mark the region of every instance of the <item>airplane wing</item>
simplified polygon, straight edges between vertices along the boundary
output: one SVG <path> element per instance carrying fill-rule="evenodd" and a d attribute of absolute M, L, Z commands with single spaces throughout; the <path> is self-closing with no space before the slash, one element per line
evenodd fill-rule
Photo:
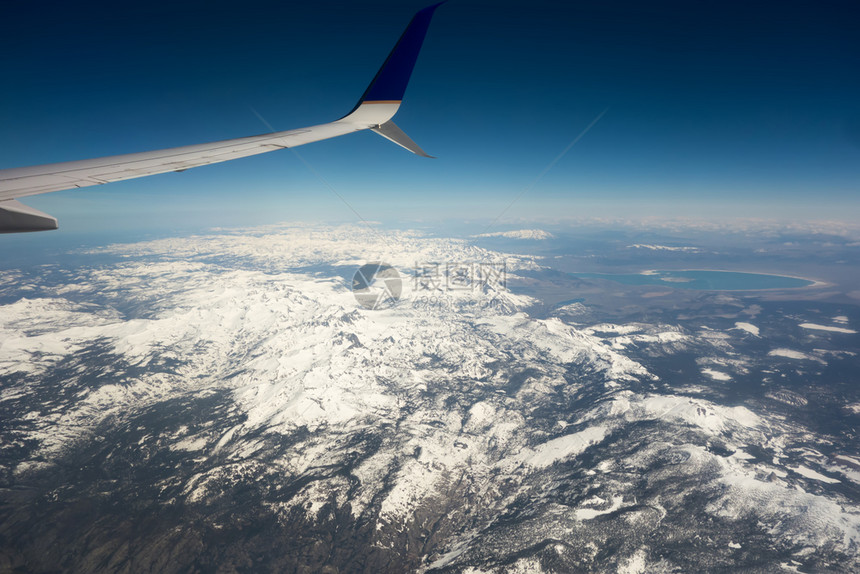
<path fill-rule="evenodd" d="M 391 121 L 399 107 L 433 14 L 441 2 L 417 12 L 357 104 L 349 114 L 334 122 L 298 129 L 182 147 L 37 166 L 0 170 L 0 233 L 50 230 L 58 228 L 56 218 L 18 202 L 18 198 L 55 191 L 84 187 L 168 172 L 177 171 L 301 145 L 363 130 L 370 129 L 414 153 L 431 158 Z"/>

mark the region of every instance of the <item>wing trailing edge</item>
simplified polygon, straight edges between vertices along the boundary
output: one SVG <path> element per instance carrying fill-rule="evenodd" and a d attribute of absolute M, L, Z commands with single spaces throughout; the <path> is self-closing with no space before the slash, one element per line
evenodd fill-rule
<path fill-rule="evenodd" d="M 425 152 L 391 120 L 370 129 L 374 132 L 382 136 L 396 144 L 419 156 L 430 158 L 434 157 Z"/>
<path fill-rule="evenodd" d="M 417 12 L 354 108 L 345 117 L 330 123 L 298 129 L 182 147 L 37 166 L 0 170 L 0 233 L 8 233 L 57 229 L 57 220 L 49 215 L 20 203 L 17 198 L 56 191 L 85 187 L 197 167 L 301 145 L 369 129 L 419 156 L 430 157 L 391 121 L 399 108 L 435 9 L 444 2 L 440 2 Z"/>

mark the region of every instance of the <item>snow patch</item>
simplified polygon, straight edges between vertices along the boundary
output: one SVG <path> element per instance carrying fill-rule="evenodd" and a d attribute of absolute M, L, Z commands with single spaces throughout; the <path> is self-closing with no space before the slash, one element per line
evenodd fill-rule
<path fill-rule="evenodd" d="M 702 369 L 702 373 L 708 376 L 714 380 L 721 381 L 730 381 L 731 377 L 729 374 L 711 369 Z"/>
<path fill-rule="evenodd" d="M 804 353 L 795 350 L 784 348 L 779 348 L 771 350 L 768 354 L 770 356 L 775 356 L 799 360 L 811 360 L 812 357 Z"/>
<path fill-rule="evenodd" d="M 575 510 L 574 514 L 577 519 L 582 520 L 590 520 L 598 516 L 608 514 L 620 509 L 623 503 L 624 496 L 613 496 L 612 501 L 608 508 L 604 509 L 586 508 L 579 508 Z M 600 503 L 605 502 L 601 499 L 598 499 Z"/>
<path fill-rule="evenodd" d="M 801 465 L 800 466 L 794 467 L 789 466 L 788 468 L 797 473 L 807 478 L 830 484 L 840 483 L 841 481 L 821 474 L 805 466 Z"/>
<path fill-rule="evenodd" d="M 640 548 L 626 561 L 623 564 L 619 565 L 618 574 L 643 574 L 646 572 L 647 564 L 647 553 L 645 548 Z"/>
<path fill-rule="evenodd" d="M 642 249 L 654 251 L 688 252 L 698 252 L 702 251 L 698 247 L 688 246 L 670 246 L 650 244 L 634 244 L 627 247 L 631 249 Z"/>
<path fill-rule="evenodd" d="M 849 334 L 857 334 L 856 330 L 841 327 L 829 326 L 822 325 L 811 323 L 803 323 L 799 325 L 802 328 L 810 330 L 816 330 L 840 333 Z"/>
<path fill-rule="evenodd" d="M 554 439 L 533 448 L 525 448 L 518 454 L 502 462 L 509 464 L 514 463 L 523 464 L 539 469 L 548 467 L 557 462 L 577 455 L 583 452 L 589 447 L 604 440 L 608 432 L 608 428 L 604 426 L 593 426 L 582 431 Z"/>
<path fill-rule="evenodd" d="M 760 332 L 759 327 L 747 322 L 735 322 L 735 329 L 746 331 L 755 336 L 758 337 Z"/>
<path fill-rule="evenodd" d="M 209 442 L 205 437 L 188 437 L 169 446 L 172 451 L 194 451 L 203 450 Z"/>
<path fill-rule="evenodd" d="M 545 240 L 554 238 L 554 235 L 545 231 L 537 229 L 526 229 L 522 230 L 516 230 L 501 232 L 483 233 L 472 237 L 487 238 L 499 237 L 506 238 L 528 240 Z"/>

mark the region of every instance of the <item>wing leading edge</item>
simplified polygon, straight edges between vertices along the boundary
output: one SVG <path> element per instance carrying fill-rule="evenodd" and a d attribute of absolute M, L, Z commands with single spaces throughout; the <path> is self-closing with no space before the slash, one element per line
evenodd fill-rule
<path fill-rule="evenodd" d="M 391 121 L 399 107 L 433 14 L 439 3 L 417 12 L 357 104 L 349 114 L 334 122 L 298 129 L 182 147 L 37 166 L 0 170 L 0 233 L 8 233 L 57 229 L 57 222 L 55 218 L 18 202 L 18 198 L 61 190 L 78 188 L 186 169 L 302 145 L 363 130 L 370 129 L 419 156 L 430 157 Z"/>

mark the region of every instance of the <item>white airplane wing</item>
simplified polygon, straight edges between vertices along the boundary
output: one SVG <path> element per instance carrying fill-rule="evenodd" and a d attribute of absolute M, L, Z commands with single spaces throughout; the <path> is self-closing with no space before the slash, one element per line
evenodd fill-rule
<path fill-rule="evenodd" d="M 434 11 L 439 3 L 417 12 L 354 109 L 344 117 L 334 122 L 298 129 L 182 147 L 37 166 L 0 170 L 0 233 L 6 233 L 58 229 L 57 220 L 49 215 L 20 203 L 18 198 L 55 191 L 78 188 L 173 171 L 183 171 L 190 168 L 301 145 L 367 129 L 372 130 L 412 152 L 425 157 L 430 157 L 391 121 L 399 107 Z"/>

